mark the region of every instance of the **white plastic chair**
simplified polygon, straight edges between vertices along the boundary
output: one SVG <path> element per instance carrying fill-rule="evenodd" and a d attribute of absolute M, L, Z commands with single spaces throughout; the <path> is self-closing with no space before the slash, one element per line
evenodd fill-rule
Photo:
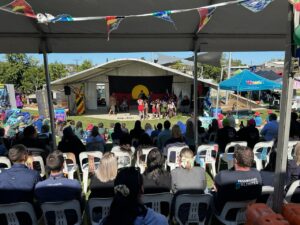
<path fill-rule="evenodd" d="M 170 168 L 170 170 L 172 170 L 179 166 L 179 157 L 180 153 L 183 148 L 188 148 L 187 144 L 182 146 L 172 146 L 167 148 L 167 159 L 166 163 Z M 171 159 L 171 155 L 174 154 L 175 154 L 175 159 L 174 163 Z"/>
<path fill-rule="evenodd" d="M 199 205 L 204 203 L 206 207 L 206 211 L 207 215 L 209 214 L 209 210 L 211 203 L 212 196 L 208 194 L 181 194 L 176 197 L 175 208 L 175 220 L 181 225 L 193 223 L 201 225 L 205 224 L 207 218 L 211 218 L 206 216 L 201 220 L 200 221 L 199 214 Z M 180 219 L 179 215 L 180 207 L 180 206 L 184 204 L 190 204 L 187 222 L 186 220 L 184 224 Z"/>
<path fill-rule="evenodd" d="M 99 225 L 101 220 L 109 214 L 110 207 L 113 199 L 111 198 L 92 198 L 88 200 L 89 217 L 92 225 Z M 101 217 L 97 216 L 96 221 L 93 215 L 93 212 L 95 208 L 101 208 L 102 210 Z"/>
<path fill-rule="evenodd" d="M 261 196 L 267 195 L 268 197 L 266 202 L 265 203 L 270 207 L 272 207 L 273 199 L 274 187 L 270 186 L 262 186 L 262 191 Z"/>
<path fill-rule="evenodd" d="M 43 177 L 46 175 L 45 165 L 42 157 L 40 156 L 36 156 L 34 155 L 32 156 L 33 162 L 35 162 L 39 163 L 40 167 L 40 176 Z M 34 167 L 33 169 L 35 169 Z"/>
<path fill-rule="evenodd" d="M 6 168 L 10 168 L 11 167 L 11 163 L 9 159 L 8 158 L 4 156 L 0 156 L 0 164 L 4 164 L 8 167 Z"/>
<path fill-rule="evenodd" d="M 70 200 L 72 201 L 62 202 L 49 202 L 41 204 L 41 206 L 43 213 L 44 220 L 46 225 L 48 225 L 48 223 L 46 215 L 47 212 L 53 212 L 55 213 L 55 217 L 56 225 L 63 225 L 67 224 L 67 219 L 65 214 L 65 210 L 73 210 L 76 212 L 77 216 L 77 222 L 73 225 L 80 225 L 82 221 L 81 213 L 80 204 L 78 200 Z"/>
<path fill-rule="evenodd" d="M 71 152 L 65 152 L 67 153 L 63 153 L 64 161 L 64 173 L 66 173 L 68 177 L 68 179 L 74 179 L 74 175 L 75 171 L 77 173 L 77 177 L 80 182 L 81 182 L 81 179 L 78 164 L 77 165 L 75 154 Z M 67 163 L 70 162 L 71 160 L 71 163 Z"/>
<path fill-rule="evenodd" d="M 288 144 L 288 160 L 290 160 L 294 159 L 294 157 L 295 153 L 293 151 L 295 147 L 298 143 L 298 141 L 289 141 Z"/>
<path fill-rule="evenodd" d="M 289 188 L 286 194 L 284 201 L 287 203 L 291 203 L 292 201 L 292 197 L 296 190 L 297 189 L 300 187 L 300 180 L 297 180 L 293 182 Z"/>
<path fill-rule="evenodd" d="M 216 143 L 217 136 L 217 132 L 213 132 L 211 133 L 210 134 L 208 139 L 208 143 Z"/>
<path fill-rule="evenodd" d="M 255 201 L 243 201 L 239 202 L 227 202 L 223 208 L 223 209 L 220 215 L 219 215 L 215 213 L 216 218 L 221 222 L 226 225 L 235 225 L 244 224 L 246 220 L 245 212 L 248 205 Z M 227 215 L 232 209 L 238 209 L 238 211 L 234 219 L 235 220 L 228 220 L 226 219 Z"/>
<path fill-rule="evenodd" d="M 149 152 L 154 148 L 152 147 L 150 148 L 145 148 L 140 151 L 137 152 L 137 157 L 136 166 L 140 168 L 141 174 L 145 171 L 145 165 L 147 161 L 147 159 Z M 140 158 L 142 158 L 140 157 L 144 156 L 144 162 L 142 162 Z"/>
<path fill-rule="evenodd" d="M 274 145 L 274 141 L 272 140 L 273 141 L 268 141 L 260 142 L 256 144 L 255 145 L 253 149 L 254 157 L 255 163 L 256 161 L 256 167 L 259 172 L 262 168 L 263 170 L 263 160 L 267 161 L 268 163 L 269 159 L 269 154 L 271 153 L 271 149 L 272 149 Z M 266 159 L 262 159 L 262 154 L 263 148 L 267 148 L 268 152 L 267 151 Z M 258 152 L 259 149 L 262 149 L 262 151 Z"/>
<path fill-rule="evenodd" d="M 216 158 L 214 158 L 212 152 L 215 151 L 215 155 L 217 156 L 218 146 L 217 144 L 209 144 L 207 145 L 202 145 L 198 147 L 197 152 L 197 156 L 202 159 L 203 159 L 204 163 L 204 164 L 199 165 L 201 166 L 205 169 L 206 169 L 206 165 L 210 165 L 211 167 L 211 173 L 213 176 L 214 178 L 216 175 L 216 168 L 215 164 L 216 162 Z"/>
<path fill-rule="evenodd" d="M 167 202 L 169 206 L 169 210 L 168 211 L 170 216 L 171 209 L 171 205 L 173 197 L 173 196 L 171 193 L 167 192 L 165 193 L 145 194 L 142 197 L 142 202 L 148 206 L 148 207 L 152 208 L 155 212 L 162 213 L 161 207 L 161 203 L 163 202 Z"/>
<path fill-rule="evenodd" d="M 24 212 L 28 214 L 30 217 L 32 222 L 31 225 L 38 225 L 37 220 L 34 209 L 33 208 L 31 204 L 27 202 L 17 202 L 19 203 L 4 204 L 0 204 L 0 214 L 5 214 L 8 224 L 9 225 L 18 225 L 20 224 L 18 219 L 16 215 L 16 213 L 20 212 Z"/>
<path fill-rule="evenodd" d="M 220 170 L 221 160 L 225 161 L 227 164 L 228 169 L 231 169 L 229 168 L 233 167 L 233 156 L 234 152 L 228 152 L 230 148 L 235 147 L 237 145 L 243 146 L 247 147 L 247 142 L 243 141 L 233 141 L 235 142 L 231 142 L 226 145 L 225 152 L 221 154 L 220 153 L 218 164 L 218 173 Z"/>
<path fill-rule="evenodd" d="M 125 151 L 118 150 L 113 152 L 118 161 L 118 169 L 125 167 L 129 167 L 131 166 L 132 158 L 131 154 L 127 153 L 129 152 L 123 152 Z"/>
<path fill-rule="evenodd" d="M 83 189 L 84 193 L 87 193 L 88 181 L 88 176 L 90 171 L 89 170 L 89 165 L 88 158 L 89 156 L 93 156 L 93 157 L 101 159 L 103 154 L 99 151 L 88 151 L 86 152 L 81 152 L 79 155 L 80 164 L 81 170 L 83 174 Z M 100 162 L 95 162 L 95 167 L 97 167 L 98 166 Z M 88 161 L 85 163 L 82 162 L 86 159 Z"/>

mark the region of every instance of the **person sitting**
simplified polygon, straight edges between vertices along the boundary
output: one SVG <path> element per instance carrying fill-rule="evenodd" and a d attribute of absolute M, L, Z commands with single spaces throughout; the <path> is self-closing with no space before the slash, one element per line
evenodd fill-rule
<path fill-rule="evenodd" d="M 0 127 L 0 140 L 1 142 L 4 146 L 6 150 L 10 149 L 11 145 L 11 141 L 10 138 L 5 135 L 5 129 L 2 127 Z"/>
<path fill-rule="evenodd" d="M 83 138 L 84 132 L 82 122 L 80 121 L 79 120 L 76 124 L 74 132 L 74 133 L 81 141 Z"/>
<path fill-rule="evenodd" d="M 172 192 L 175 193 L 180 192 L 180 193 L 184 192 L 203 193 L 206 187 L 206 181 L 205 170 L 201 167 L 195 167 L 194 164 L 194 156 L 193 151 L 188 148 L 183 148 L 180 153 L 179 158 L 179 165 L 181 166 L 171 171 L 172 183 Z"/>
<path fill-rule="evenodd" d="M 300 179 L 300 144 L 297 144 L 295 148 L 295 155 L 293 160 L 288 160 L 287 169 L 287 186 L 289 186 L 295 181 Z"/>
<path fill-rule="evenodd" d="M 118 157 L 118 167 L 120 168 L 125 167 L 131 165 L 131 161 L 132 162 L 134 161 L 130 159 L 134 158 L 133 157 L 135 152 L 135 148 L 132 146 L 131 145 L 130 137 L 129 134 L 124 134 L 120 140 L 120 145 L 118 146 L 114 146 L 111 151 L 113 153 L 117 155 L 119 151 L 120 152 L 123 153 L 127 153 L 127 156 L 125 157 Z"/>
<path fill-rule="evenodd" d="M 163 125 L 164 126 L 164 130 L 160 132 L 159 136 L 158 134 L 157 143 L 157 147 L 162 151 L 166 141 L 171 138 L 171 130 L 170 132 L 171 123 L 167 120 L 166 120 Z"/>
<path fill-rule="evenodd" d="M 138 169 L 134 167 L 128 167 L 120 170 L 115 180 L 114 185 L 114 189 L 115 195 L 111 204 L 110 209 L 108 216 L 100 221 L 100 225 L 134 225 L 132 224 L 138 225 L 142 224 L 153 225 L 168 225 L 167 219 L 162 215 L 147 207 L 143 205 L 141 197 L 143 193 L 143 178 Z"/>
<path fill-rule="evenodd" d="M 260 112 L 255 112 L 254 117 L 254 121 L 255 119 L 256 126 L 260 127 L 262 124 L 263 123 L 262 118 L 260 114 Z"/>
<path fill-rule="evenodd" d="M 129 133 L 129 131 L 126 126 L 126 123 L 122 123 L 121 126 L 122 132 L 125 133 Z"/>
<path fill-rule="evenodd" d="M 89 137 L 87 137 L 86 142 L 86 147 L 87 151 L 99 151 L 104 152 L 105 148 L 105 142 L 103 138 L 100 135 L 98 131 L 98 127 L 94 126 L 91 131 L 91 133 Z"/>
<path fill-rule="evenodd" d="M 158 123 L 155 130 L 153 130 L 151 134 L 151 138 L 154 144 L 157 145 L 157 139 L 159 134 L 161 133 L 162 129 L 162 124 L 160 123 Z"/>
<path fill-rule="evenodd" d="M 262 181 L 260 173 L 255 169 L 251 168 L 253 164 L 254 160 L 254 155 L 252 150 L 248 147 L 241 146 L 237 146 L 234 153 L 234 170 L 223 170 L 218 173 L 215 178 L 214 191 L 214 205 L 217 212 L 219 214 L 223 208 L 226 202 L 233 201 L 243 201 L 254 200 L 258 198 L 261 194 L 262 190 Z"/>
<path fill-rule="evenodd" d="M 150 138 L 152 131 L 153 133 L 152 125 L 150 123 L 146 123 L 145 126 L 145 132 Z"/>
<path fill-rule="evenodd" d="M 170 173 L 164 170 L 164 163 L 165 161 L 163 156 L 159 150 L 158 148 L 153 148 L 148 154 L 147 160 L 146 163 L 146 169 L 143 174 L 144 184 L 144 194 L 153 193 L 169 192 L 171 187 L 171 178 Z"/>
<path fill-rule="evenodd" d="M 170 138 L 165 142 L 165 146 L 170 145 L 168 144 L 179 143 L 185 143 L 185 140 L 183 136 L 182 135 L 180 128 L 176 123 L 172 128 L 171 138 Z"/>
<path fill-rule="evenodd" d="M 291 114 L 290 131 L 289 137 L 291 138 L 298 139 L 300 136 L 300 123 L 297 121 L 298 117 L 297 113 L 296 112 L 292 112 Z"/>
<path fill-rule="evenodd" d="M 41 178 L 38 172 L 30 169 L 26 166 L 26 162 L 28 158 L 28 153 L 26 148 L 24 145 L 18 144 L 9 149 L 8 156 L 10 160 L 13 164 L 11 168 L 5 170 L 0 173 L 0 203 L 5 204 L 5 203 L 22 202 L 33 202 L 33 198 L 34 188 L 37 183 L 41 180 Z"/>
<path fill-rule="evenodd" d="M 52 134 L 48 131 L 50 131 L 50 129 L 49 125 L 44 124 L 41 129 L 41 133 L 40 134 L 39 133 L 37 137 L 40 142 L 44 143 L 44 145 L 50 145 L 52 142 Z"/>
<path fill-rule="evenodd" d="M 187 144 L 188 145 L 190 149 L 195 150 L 195 144 L 194 129 L 194 125 L 192 121 L 187 121 L 186 124 L 186 132 L 184 136 L 185 139 Z"/>
<path fill-rule="evenodd" d="M 188 97 L 188 96 L 185 95 L 183 98 L 183 99 L 180 104 L 181 106 L 181 112 L 184 114 L 189 114 L 190 108 L 190 101 Z"/>
<path fill-rule="evenodd" d="M 270 141 L 274 139 L 277 139 L 278 135 L 279 123 L 278 125 L 277 119 L 277 115 L 273 113 L 272 112 L 269 116 L 269 120 L 268 122 L 263 128 L 260 133 L 263 137 L 265 141 Z"/>
<path fill-rule="evenodd" d="M 257 142 L 258 143 L 260 138 L 258 129 L 256 127 L 255 120 L 253 119 L 251 119 L 247 121 L 247 126 L 243 128 L 240 129 L 237 133 L 237 139 L 240 141 L 246 141 L 248 146 L 248 148 L 249 146 L 252 150 Z"/>
<path fill-rule="evenodd" d="M 139 139 L 142 133 L 143 134 L 145 132 L 142 128 L 141 126 L 141 122 L 142 121 L 139 120 L 135 121 L 134 129 L 131 130 L 130 133 L 131 140 L 133 141 L 133 145 L 136 147 L 138 144 Z"/>
<path fill-rule="evenodd" d="M 49 154 L 46 160 L 46 164 L 50 171 L 50 176 L 45 180 L 37 183 L 35 187 L 34 193 L 37 200 L 40 204 L 47 202 L 61 202 L 73 200 L 77 200 L 83 204 L 81 195 L 82 189 L 80 184 L 78 180 L 74 180 L 66 178 L 63 173 L 64 163 L 64 159 L 63 155 L 61 151 L 56 150 Z M 74 224 L 77 220 L 75 212 L 70 210 L 66 210 L 65 212 L 67 220 L 67 224 Z M 52 217 L 50 213 L 45 215 L 49 224 L 55 224 L 55 220 L 53 216 Z"/>
<path fill-rule="evenodd" d="M 217 139 L 216 141 L 219 146 L 219 150 L 222 154 L 224 152 L 227 144 L 233 141 L 235 141 L 236 137 L 236 132 L 235 128 L 234 128 L 229 125 L 229 121 L 226 119 L 225 118 L 222 122 L 223 124 L 223 128 L 219 129 L 217 133 Z"/>
<path fill-rule="evenodd" d="M 118 121 L 117 123 L 115 123 L 114 127 L 114 131 L 111 135 L 112 141 L 113 141 L 113 145 L 118 145 L 120 142 L 121 137 L 122 139 L 123 134 L 124 134 L 122 130 L 121 125 Z"/>
<path fill-rule="evenodd" d="M 63 152 L 73 152 L 76 157 L 76 161 L 79 162 L 79 156 L 80 152 L 86 151 L 86 149 L 85 147 L 79 138 L 73 133 L 72 128 L 68 126 L 63 131 L 63 136 L 61 140 L 58 145 L 58 150 L 62 151 Z"/>
<path fill-rule="evenodd" d="M 90 186 L 91 194 L 90 192 L 89 198 L 104 198 L 113 197 L 114 193 L 114 181 L 117 175 L 118 168 L 118 164 L 117 159 L 114 154 L 114 153 L 110 152 L 106 152 L 101 159 L 98 169 L 95 171 L 95 175 L 92 176 Z"/>
<path fill-rule="evenodd" d="M 200 120 L 198 120 L 198 145 L 204 144 L 206 141 L 207 134 L 204 127 L 202 127 L 202 121 Z"/>
<path fill-rule="evenodd" d="M 235 128 L 236 124 L 235 119 L 233 116 L 231 111 L 228 111 L 227 113 L 226 120 L 227 118 L 229 122 L 229 126 Z"/>
<path fill-rule="evenodd" d="M 104 135 L 105 130 L 104 125 L 101 121 L 98 125 L 98 131 L 100 135 Z"/>
<path fill-rule="evenodd" d="M 42 115 L 40 116 L 39 116 L 37 120 L 33 123 L 33 126 L 36 127 L 38 133 L 42 132 L 41 131 L 41 128 L 43 124 L 44 116 Z"/>

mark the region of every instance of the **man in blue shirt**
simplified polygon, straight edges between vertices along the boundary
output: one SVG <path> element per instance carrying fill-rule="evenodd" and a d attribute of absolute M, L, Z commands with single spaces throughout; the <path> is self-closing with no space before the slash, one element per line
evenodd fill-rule
<path fill-rule="evenodd" d="M 166 141 L 171 138 L 171 132 L 170 130 L 171 124 L 167 119 L 164 123 L 164 130 L 160 132 L 158 136 L 157 143 L 158 148 L 162 151 Z"/>
<path fill-rule="evenodd" d="M 26 147 L 23 145 L 15 145 L 10 149 L 8 154 L 9 158 L 13 164 L 11 168 L 3 171 L 0 175 L 0 203 L 27 202 L 33 202 L 33 194 L 34 188 L 37 182 L 41 180 L 41 178 L 38 172 L 34 170 L 29 169 L 25 164 L 26 160 L 27 162 L 28 155 Z"/>
<path fill-rule="evenodd" d="M 279 123 L 278 125 L 277 119 L 277 115 L 273 113 L 269 115 L 269 122 L 265 125 L 261 131 L 261 135 L 262 135 L 265 141 L 271 141 L 273 139 L 277 139 L 278 135 Z"/>
<path fill-rule="evenodd" d="M 35 188 L 35 195 L 37 199 L 40 203 L 47 202 L 51 202 L 66 201 L 75 199 L 80 200 L 81 198 L 81 186 L 78 180 L 72 180 L 64 177 L 63 171 L 64 165 L 64 160 L 62 152 L 57 150 L 52 153 L 48 155 L 46 162 L 47 166 L 50 170 L 50 177 L 43 181 L 38 183 Z"/>

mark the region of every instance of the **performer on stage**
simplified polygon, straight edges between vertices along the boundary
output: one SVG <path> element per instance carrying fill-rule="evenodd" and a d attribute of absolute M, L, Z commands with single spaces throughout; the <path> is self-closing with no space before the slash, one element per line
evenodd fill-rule
<path fill-rule="evenodd" d="M 144 100 L 144 119 L 147 119 L 148 118 L 149 106 L 148 101 L 146 100 Z"/>
<path fill-rule="evenodd" d="M 152 107 L 152 117 L 155 118 L 157 114 L 156 106 L 156 102 L 154 101 L 153 101 L 150 103 Z"/>
<path fill-rule="evenodd" d="M 110 110 L 109 111 L 109 116 L 111 114 L 115 114 L 116 106 L 116 99 L 114 94 L 113 92 L 109 99 Z"/>
<path fill-rule="evenodd" d="M 139 98 L 137 101 L 138 104 L 138 108 L 140 119 L 143 119 L 144 117 L 144 103 L 143 99 Z"/>

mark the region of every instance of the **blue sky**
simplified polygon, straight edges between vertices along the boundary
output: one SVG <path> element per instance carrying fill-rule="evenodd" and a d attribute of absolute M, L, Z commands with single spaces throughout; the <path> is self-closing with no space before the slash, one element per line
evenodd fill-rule
<path fill-rule="evenodd" d="M 139 58 L 143 57 L 148 60 L 152 60 L 157 57 L 157 53 L 145 52 L 147 53 L 100 53 L 78 54 L 49 54 L 48 59 L 50 63 L 55 61 L 67 64 L 79 64 L 86 59 L 91 60 L 94 65 L 100 64 L 106 62 L 106 60 L 111 60 L 121 58 Z M 244 63 L 250 65 L 256 65 L 261 64 L 272 59 L 284 59 L 284 52 L 235 52 L 231 54 L 233 59 L 240 59 Z M 180 58 L 184 58 L 192 56 L 194 54 L 191 52 L 162 52 L 162 54 L 179 57 Z M 32 56 L 38 59 L 42 62 L 42 55 L 32 54 Z M 229 53 L 225 53 L 228 58 Z"/>

